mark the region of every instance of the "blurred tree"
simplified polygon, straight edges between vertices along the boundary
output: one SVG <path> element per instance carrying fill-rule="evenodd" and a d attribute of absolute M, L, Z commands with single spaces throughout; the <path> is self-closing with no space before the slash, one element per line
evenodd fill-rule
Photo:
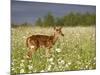
<path fill-rule="evenodd" d="M 89 12 L 82 14 L 84 13 L 78 13 L 70 12 L 70 13 L 65 15 L 61 17 L 57 17 L 55 19 L 53 15 L 52 14 L 52 13 L 49 12 L 46 16 L 43 17 L 43 21 L 42 22 L 41 18 L 38 18 L 36 22 L 35 23 L 36 25 L 41 26 L 47 27 L 50 26 L 55 26 L 53 25 L 60 26 L 86 26 L 95 25 L 96 23 L 96 14 L 94 14 L 90 13 L 92 14 L 88 13 Z"/>
<path fill-rule="evenodd" d="M 40 17 L 36 20 L 35 25 L 39 26 L 43 26 L 43 24 L 41 18 Z"/>
<path fill-rule="evenodd" d="M 59 17 L 57 17 L 55 21 L 55 25 L 58 26 L 64 26 L 64 22 L 63 18 Z"/>
<path fill-rule="evenodd" d="M 46 16 L 44 16 L 43 22 L 43 26 L 47 27 L 48 26 L 54 26 L 55 24 L 54 18 L 52 14 L 52 13 L 49 12 Z"/>

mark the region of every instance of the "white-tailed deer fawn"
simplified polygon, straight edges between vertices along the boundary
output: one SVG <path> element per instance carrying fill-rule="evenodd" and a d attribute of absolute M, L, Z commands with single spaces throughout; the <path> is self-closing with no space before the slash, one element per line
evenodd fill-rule
<path fill-rule="evenodd" d="M 48 57 L 50 49 L 51 47 L 52 49 L 52 47 L 55 43 L 61 34 L 63 37 L 64 35 L 61 30 L 63 28 L 59 27 L 54 27 L 54 31 L 53 35 L 49 36 L 45 35 L 33 35 L 27 38 L 26 41 L 27 46 L 29 49 L 27 55 L 30 60 L 32 58 L 32 54 L 39 48 L 41 47 L 45 47 L 46 48 L 45 51 L 47 57 Z"/>

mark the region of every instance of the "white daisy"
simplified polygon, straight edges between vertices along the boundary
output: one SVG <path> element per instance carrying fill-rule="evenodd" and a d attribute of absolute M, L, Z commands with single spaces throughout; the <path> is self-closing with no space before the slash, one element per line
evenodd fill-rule
<path fill-rule="evenodd" d="M 67 67 L 68 67 L 68 64 L 64 65 Z"/>
<path fill-rule="evenodd" d="M 32 70 L 33 68 L 33 66 L 29 65 L 28 65 L 29 70 Z"/>
<path fill-rule="evenodd" d="M 16 69 L 12 68 L 12 71 Z"/>
<path fill-rule="evenodd" d="M 27 36 L 23 36 L 23 39 L 27 38 L 25 37 Z"/>
<path fill-rule="evenodd" d="M 61 52 L 61 49 L 59 48 L 56 49 L 57 52 Z"/>
<path fill-rule="evenodd" d="M 52 62 L 53 60 L 53 58 L 51 58 L 46 61 Z"/>
<path fill-rule="evenodd" d="M 71 65 L 71 62 L 68 62 L 68 65 Z"/>
<path fill-rule="evenodd" d="M 29 60 L 30 64 L 32 61 L 33 60 Z"/>
<path fill-rule="evenodd" d="M 43 70 L 39 71 L 42 72 L 46 72 Z"/>
<path fill-rule="evenodd" d="M 61 60 L 61 64 L 64 64 L 66 62 L 63 60 Z"/>
<path fill-rule="evenodd" d="M 20 67 L 23 67 L 25 65 L 22 63 L 21 62 Z"/>
<path fill-rule="evenodd" d="M 20 73 L 24 73 L 24 69 L 22 69 L 21 68 Z"/>
<path fill-rule="evenodd" d="M 51 69 L 51 65 L 49 65 L 47 70 L 50 70 Z"/>
<path fill-rule="evenodd" d="M 26 61 L 25 60 L 21 60 L 22 63 Z"/>

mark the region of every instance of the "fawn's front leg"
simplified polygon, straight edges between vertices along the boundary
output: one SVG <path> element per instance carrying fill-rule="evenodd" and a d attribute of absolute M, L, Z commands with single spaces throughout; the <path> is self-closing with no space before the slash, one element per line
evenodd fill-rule
<path fill-rule="evenodd" d="M 32 57 L 32 50 L 29 50 L 27 53 L 27 59 L 31 59 Z"/>

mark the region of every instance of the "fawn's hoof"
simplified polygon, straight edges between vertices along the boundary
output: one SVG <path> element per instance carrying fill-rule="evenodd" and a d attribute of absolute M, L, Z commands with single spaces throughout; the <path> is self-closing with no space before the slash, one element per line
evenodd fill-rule
<path fill-rule="evenodd" d="M 26 59 L 31 60 L 32 58 L 26 55 L 25 57 L 24 55 L 24 59 Z"/>

